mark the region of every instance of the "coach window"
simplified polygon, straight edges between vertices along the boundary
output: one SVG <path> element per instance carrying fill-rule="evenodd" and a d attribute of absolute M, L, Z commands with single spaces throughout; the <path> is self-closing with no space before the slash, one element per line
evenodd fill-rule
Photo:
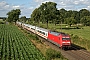
<path fill-rule="evenodd" d="M 39 31 L 40 33 L 42 32 L 40 31 Z"/>
<path fill-rule="evenodd" d="M 47 37 L 47 32 L 46 35 Z"/>
<path fill-rule="evenodd" d="M 43 34 L 45 35 L 44 31 Z"/>
<path fill-rule="evenodd" d="M 40 34 L 40 31 L 39 32 Z"/>
<path fill-rule="evenodd" d="M 29 27 L 27 26 L 26 26 L 27 28 Z"/>
<path fill-rule="evenodd" d="M 38 32 L 40 31 L 38 30 L 37 30 Z"/>
<path fill-rule="evenodd" d="M 39 31 L 38 31 L 39 33 L 41 32 Z"/>
<path fill-rule="evenodd" d="M 43 32 L 41 33 L 45 35 L 45 33 Z"/>
<path fill-rule="evenodd" d="M 42 30 L 41 33 L 43 34 Z"/>
<path fill-rule="evenodd" d="M 36 29 L 32 28 L 30 29 L 34 30 Z"/>

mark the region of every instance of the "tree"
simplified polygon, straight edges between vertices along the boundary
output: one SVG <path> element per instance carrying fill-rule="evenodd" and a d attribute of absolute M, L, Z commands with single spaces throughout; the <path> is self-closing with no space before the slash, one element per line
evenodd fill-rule
<path fill-rule="evenodd" d="M 66 10 L 62 8 L 62 9 L 59 10 L 59 18 L 60 22 L 59 20 L 60 23 L 64 23 L 64 19 L 66 18 L 65 15 L 67 11 Z"/>
<path fill-rule="evenodd" d="M 20 21 L 25 23 L 27 21 L 26 16 L 22 16 L 20 19 Z"/>
<path fill-rule="evenodd" d="M 21 13 L 20 9 L 15 9 L 17 10 L 12 10 L 7 13 L 8 17 L 8 22 L 15 22 L 15 24 L 18 19 L 19 21 L 19 16 Z"/>
<path fill-rule="evenodd" d="M 40 15 L 41 15 L 40 11 L 37 7 L 32 13 L 31 15 L 31 19 L 36 22 L 33 23 L 37 23 L 38 21 L 38 25 L 40 20 Z"/>
<path fill-rule="evenodd" d="M 74 17 L 69 17 L 71 18 L 66 18 L 65 21 L 66 24 L 70 25 L 70 28 L 72 24 L 76 24 L 76 19 L 75 21 Z"/>
<path fill-rule="evenodd" d="M 39 24 L 40 22 L 45 23 L 47 24 L 47 28 L 48 28 L 48 23 L 51 22 L 49 23 L 54 23 L 55 25 L 61 23 L 66 23 L 70 25 L 71 27 L 72 24 L 83 23 L 85 25 L 89 25 L 89 22 L 86 21 L 89 20 L 89 18 L 87 17 L 83 17 L 86 16 L 90 16 L 90 11 L 86 9 L 82 9 L 79 11 L 70 10 L 68 11 L 63 8 L 59 10 L 57 10 L 56 6 L 57 4 L 53 2 L 47 2 L 45 3 L 41 3 L 43 4 L 39 6 L 41 7 L 36 8 L 31 15 L 31 19 L 29 19 L 35 22 L 33 23 L 38 23 L 39 27 L 40 25 Z M 87 24 L 85 23 L 83 22 L 87 22 Z M 11 17 L 10 17 L 11 19 L 13 18 Z M 86 18 L 87 20 L 85 20 Z"/>
<path fill-rule="evenodd" d="M 48 27 L 48 21 L 51 21 L 56 20 L 56 16 L 57 10 L 56 6 L 57 4 L 53 2 L 45 2 L 47 3 L 42 3 L 42 4 L 39 8 L 41 9 L 43 18 L 44 18 L 44 20 L 47 24 L 47 29 Z"/>
<path fill-rule="evenodd" d="M 74 11 L 70 10 L 65 13 L 65 18 L 67 18 L 71 17 L 71 16 L 73 12 Z"/>
<path fill-rule="evenodd" d="M 60 16 L 59 10 L 57 10 L 54 16 L 56 18 L 52 19 L 55 25 L 60 23 L 60 19 L 61 21 Z"/>
<path fill-rule="evenodd" d="M 71 15 L 71 17 L 75 17 L 73 18 L 78 22 L 76 23 L 80 23 L 80 19 L 79 12 L 77 11 L 73 11 Z"/>
<path fill-rule="evenodd" d="M 55 16 L 57 8 L 56 7 L 57 4 L 53 2 L 48 2 L 44 3 L 41 3 L 43 4 L 39 6 L 41 7 L 35 9 L 31 15 L 31 19 L 34 20 L 34 21 L 39 23 L 40 21 L 44 23 L 47 23 L 47 29 L 48 27 L 48 21 L 54 20 L 56 17 Z"/>
<path fill-rule="evenodd" d="M 90 26 L 90 16 L 85 16 L 81 18 L 80 22 L 85 26 Z"/>
<path fill-rule="evenodd" d="M 89 10 L 83 9 L 82 8 L 79 12 L 80 16 L 80 19 L 85 16 L 90 16 L 90 14 Z"/>

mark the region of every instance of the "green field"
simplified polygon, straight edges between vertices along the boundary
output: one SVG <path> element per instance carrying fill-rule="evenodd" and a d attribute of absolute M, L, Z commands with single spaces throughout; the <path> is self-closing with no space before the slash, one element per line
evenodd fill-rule
<path fill-rule="evenodd" d="M 43 55 L 32 43 L 18 28 L 19 27 L 17 27 L 13 25 L 9 25 L 1 24 L 0 27 L 0 60 L 46 60 L 46 59 Z"/>
<path fill-rule="evenodd" d="M 83 29 L 63 29 L 62 32 L 65 32 L 70 34 L 77 35 L 82 38 L 84 38 L 88 40 L 90 40 L 90 27 L 83 27 Z M 58 30 L 59 32 L 59 29 Z"/>

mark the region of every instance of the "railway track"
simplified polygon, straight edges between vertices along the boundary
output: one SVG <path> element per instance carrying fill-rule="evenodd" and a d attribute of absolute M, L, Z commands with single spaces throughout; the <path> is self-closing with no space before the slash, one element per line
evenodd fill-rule
<path fill-rule="evenodd" d="M 67 59 L 72 60 L 90 60 L 90 52 L 87 51 L 81 48 L 75 46 L 71 46 L 73 47 L 69 50 L 70 49 L 66 50 L 63 50 L 61 49 L 57 46 L 48 41 L 43 38 L 39 36 L 38 35 L 39 38 L 42 42 L 43 43 L 49 46 L 53 49 L 61 52 L 63 56 L 65 56 Z M 27 31 L 31 33 L 33 32 Z"/>
<path fill-rule="evenodd" d="M 74 58 L 74 60 L 90 60 L 90 56 L 89 56 L 86 54 L 85 54 L 78 50 L 79 51 L 73 51 L 75 50 L 71 51 L 67 51 L 64 53 L 70 54 L 68 55 L 72 55 L 70 56 Z"/>
<path fill-rule="evenodd" d="M 74 53 L 71 55 L 76 55 L 77 59 L 76 57 L 76 60 L 90 60 L 90 52 L 89 52 L 84 49 L 79 49 L 75 47 L 71 47 L 74 49 L 69 51 L 71 52 L 69 53 Z M 67 52 L 69 52 L 68 50 Z"/>

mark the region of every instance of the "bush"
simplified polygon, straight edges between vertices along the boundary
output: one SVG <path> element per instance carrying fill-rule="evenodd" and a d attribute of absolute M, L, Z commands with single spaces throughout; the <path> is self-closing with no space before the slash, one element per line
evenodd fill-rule
<path fill-rule="evenodd" d="M 72 40 L 74 44 L 79 45 L 79 46 L 84 48 L 85 49 L 90 50 L 90 43 L 89 45 L 90 40 L 88 40 L 84 38 L 82 38 L 76 35 L 72 35 L 71 38 L 72 36 Z"/>
<path fill-rule="evenodd" d="M 57 58 L 62 58 L 62 56 L 60 52 L 58 51 L 52 50 L 54 49 L 49 48 L 48 50 L 47 48 L 46 55 L 47 60 L 51 60 Z"/>
<path fill-rule="evenodd" d="M 4 21 L 0 21 L 0 24 L 5 24 L 5 22 Z"/>

